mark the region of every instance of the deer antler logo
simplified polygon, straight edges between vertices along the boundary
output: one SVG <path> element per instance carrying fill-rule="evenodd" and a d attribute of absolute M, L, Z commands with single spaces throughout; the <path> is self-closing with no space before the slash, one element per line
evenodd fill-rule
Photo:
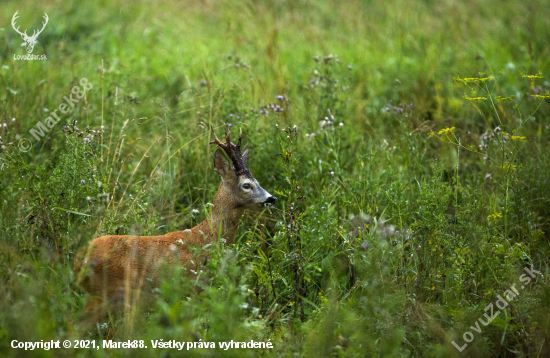
<path fill-rule="evenodd" d="M 43 22 L 43 27 L 37 33 L 37 30 L 33 30 L 33 34 L 32 36 L 28 36 L 26 32 L 27 31 L 26 29 L 23 33 L 19 31 L 19 27 L 16 28 L 16 20 L 18 17 L 18 11 L 16 11 L 12 18 L 11 24 L 15 31 L 19 33 L 25 42 L 27 43 L 26 46 L 27 53 L 32 53 L 34 46 L 37 42 L 36 40 L 39 34 L 43 31 L 47 24 L 49 19 L 46 13 L 44 16 L 45 22 Z"/>

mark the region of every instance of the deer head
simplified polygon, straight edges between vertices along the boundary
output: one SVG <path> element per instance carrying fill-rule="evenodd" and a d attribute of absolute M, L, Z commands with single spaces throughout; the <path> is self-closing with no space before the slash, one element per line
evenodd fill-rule
<path fill-rule="evenodd" d="M 214 166 L 215 170 L 222 179 L 221 193 L 230 209 L 242 209 L 257 210 L 263 207 L 274 205 L 277 199 L 262 188 L 258 182 L 246 167 L 247 158 L 249 153 L 248 149 L 241 153 L 241 147 L 242 131 L 240 131 L 238 142 L 236 145 L 231 142 L 229 133 L 225 126 L 225 143 L 220 141 L 212 128 L 212 132 L 214 139 L 210 144 L 216 144 L 220 147 L 215 151 L 214 162 Z M 229 158 L 226 157 L 223 152 L 225 152 Z M 233 164 L 233 169 L 230 165 Z"/>
<path fill-rule="evenodd" d="M 19 31 L 19 27 L 16 28 L 16 24 L 15 22 L 18 17 L 18 11 L 15 11 L 17 12 L 13 15 L 11 24 L 15 31 L 18 32 L 26 43 L 26 49 L 28 54 L 32 53 L 34 46 L 37 42 L 36 40 L 39 34 L 43 31 L 46 26 L 48 22 L 48 18 L 47 14 L 44 15 L 45 21 L 44 23 L 43 21 L 43 27 L 39 31 L 35 30 L 33 30 L 33 35 L 29 36 L 26 33 L 27 29 L 23 33 Z"/>

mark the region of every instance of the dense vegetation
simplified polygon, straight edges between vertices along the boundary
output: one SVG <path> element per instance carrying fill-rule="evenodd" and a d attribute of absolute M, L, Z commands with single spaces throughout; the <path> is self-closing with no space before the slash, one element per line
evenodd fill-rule
<path fill-rule="evenodd" d="M 0 355 L 5 356 L 181 356 L 175 349 L 151 348 L 151 340 L 187 342 L 271 342 L 274 349 L 184 349 L 187 356 L 436 357 L 550 357 L 550 91 L 550 2 L 541 0 L 523 1 L 239 1 L 223 3 L 204 1 L 28 1 L 0 3 L 0 207 Z M 205 218 L 220 180 L 213 170 L 209 126 L 221 132 L 223 123 L 230 123 L 234 135 L 241 127 L 251 152 L 248 166 L 261 186 L 280 198 L 274 210 L 244 216 L 234 246 L 215 245 L 206 270 L 190 280 L 178 267 L 166 267 L 168 279 L 158 288 L 153 305 L 142 307 L 132 300 L 124 313 L 92 329 L 84 329 L 83 307 L 88 296 L 75 282 L 73 256 L 90 240 L 105 233 L 155 235 L 190 228 Z M 145 340 L 148 349 L 67 349 L 26 351 L 11 348 L 11 341 L 69 340 Z M 33 55 L 47 54 L 47 61 L 14 60 L 27 52 L 9 22 L 18 9 L 20 30 L 38 28 L 46 11 L 50 23 L 39 37 Z M 30 132 L 77 89 L 90 88 L 38 141 Z M 506 303 L 496 319 L 485 319 L 489 303 L 496 311 Z"/>

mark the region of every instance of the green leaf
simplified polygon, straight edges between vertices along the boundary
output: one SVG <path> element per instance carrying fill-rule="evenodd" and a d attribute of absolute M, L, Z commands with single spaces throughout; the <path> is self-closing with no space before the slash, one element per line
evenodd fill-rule
<path fill-rule="evenodd" d="M 54 207 L 54 209 L 56 209 L 71 213 L 79 215 L 86 216 L 90 217 L 91 215 L 86 214 L 78 212 L 72 210 L 68 210 L 63 208 L 58 207 Z"/>

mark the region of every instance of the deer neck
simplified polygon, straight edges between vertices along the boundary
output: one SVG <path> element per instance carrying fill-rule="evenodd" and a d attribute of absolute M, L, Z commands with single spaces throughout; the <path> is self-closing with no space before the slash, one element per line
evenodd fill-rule
<path fill-rule="evenodd" d="M 236 208 L 229 199 L 229 195 L 224 187 L 224 183 L 222 182 L 215 196 L 213 203 L 212 211 L 203 222 L 199 224 L 196 228 L 204 233 L 205 244 L 216 242 L 221 231 L 221 238 L 225 239 L 226 245 L 231 245 L 234 241 L 235 236 L 239 225 L 240 220 L 244 212 L 244 208 Z"/>

